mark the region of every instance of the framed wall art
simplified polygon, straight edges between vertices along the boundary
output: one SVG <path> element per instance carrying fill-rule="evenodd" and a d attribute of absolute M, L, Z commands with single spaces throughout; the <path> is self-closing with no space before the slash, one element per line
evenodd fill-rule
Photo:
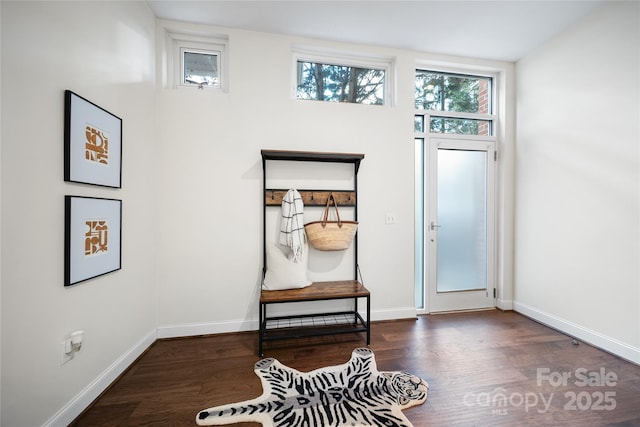
<path fill-rule="evenodd" d="M 83 183 L 116 188 L 121 188 L 122 144 L 122 120 L 118 117 L 71 91 L 66 89 L 65 94 L 64 153 L 65 163 L 64 167 L 65 181 Z"/>
<path fill-rule="evenodd" d="M 119 270 L 121 266 L 122 207 L 122 200 L 73 196 L 65 195 L 65 252 L 64 285 L 68 286 Z"/>

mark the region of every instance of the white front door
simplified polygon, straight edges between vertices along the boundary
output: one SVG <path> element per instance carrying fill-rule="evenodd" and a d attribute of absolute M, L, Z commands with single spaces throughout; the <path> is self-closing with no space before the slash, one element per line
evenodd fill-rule
<path fill-rule="evenodd" d="M 426 275 L 428 282 L 427 306 L 429 312 L 437 312 L 491 308 L 495 307 L 494 284 L 494 234 L 495 226 L 494 207 L 495 143 L 474 140 L 430 138 L 429 143 L 429 165 L 428 169 L 429 201 L 425 221 L 426 250 L 428 259 Z"/>

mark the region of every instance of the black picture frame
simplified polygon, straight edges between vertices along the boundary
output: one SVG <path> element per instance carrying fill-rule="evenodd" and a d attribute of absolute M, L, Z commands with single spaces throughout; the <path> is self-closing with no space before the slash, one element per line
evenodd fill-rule
<path fill-rule="evenodd" d="M 95 278 L 121 269 L 122 231 L 122 201 L 117 199 L 97 198 L 65 195 L 65 235 L 64 286 L 69 286 Z"/>
<path fill-rule="evenodd" d="M 64 180 L 68 182 L 74 182 L 121 189 L 122 173 L 122 119 L 70 90 L 65 90 L 64 125 Z"/>

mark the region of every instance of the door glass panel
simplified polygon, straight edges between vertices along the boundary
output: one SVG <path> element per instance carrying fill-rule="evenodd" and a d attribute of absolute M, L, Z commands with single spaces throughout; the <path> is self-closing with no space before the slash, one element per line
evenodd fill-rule
<path fill-rule="evenodd" d="M 444 149 L 437 149 L 437 224 L 438 228 L 437 251 L 437 292 L 446 292 L 487 289 L 487 153 L 483 151 Z"/>

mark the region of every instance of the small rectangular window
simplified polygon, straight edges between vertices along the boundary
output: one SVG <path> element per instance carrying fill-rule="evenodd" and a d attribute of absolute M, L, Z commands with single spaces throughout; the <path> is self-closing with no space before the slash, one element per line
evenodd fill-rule
<path fill-rule="evenodd" d="M 199 87 L 209 86 L 214 87 L 220 87 L 220 77 L 219 73 L 220 57 L 220 52 L 188 49 L 181 49 L 182 57 L 182 84 L 187 85 L 195 85 Z"/>
<path fill-rule="evenodd" d="M 216 36 L 203 34 L 186 34 L 175 32 L 169 28 L 165 28 L 166 44 L 165 43 L 166 69 L 163 79 L 165 86 L 177 89 L 206 89 L 216 92 L 228 92 L 228 37 L 221 35 Z"/>
<path fill-rule="evenodd" d="M 307 61 L 297 61 L 297 84 L 296 95 L 298 99 L 353 103 L 373 105 L 385 105 L 385 83 L 386 71 L 382 69 L 329 64 Z"/>

